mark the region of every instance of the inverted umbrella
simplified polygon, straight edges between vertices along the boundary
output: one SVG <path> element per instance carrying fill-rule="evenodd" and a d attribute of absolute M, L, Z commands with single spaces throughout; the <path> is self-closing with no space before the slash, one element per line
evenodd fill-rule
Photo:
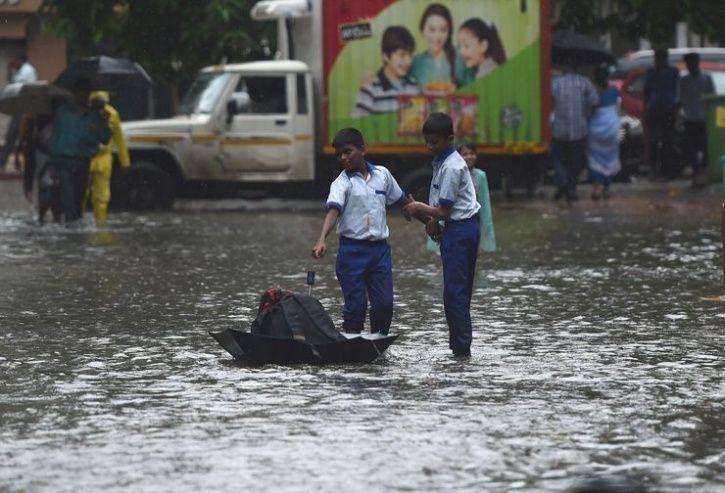
<path fill-rule="evenodd" d="M 313 344 L 293 339 L 284 339 L 245 332 L 234 329 L 227 329 L 219 332 L 208 332 L 212 337 L 237 360 L 247 359 L 255 363 L 297 364 L 304 363 L 319 364 L 342 363 L 369 363 L 378 358 L 397 339 L 398 335 L 386 336 L 376 334 L 370 335 L 347 335 L 343 340 L 319 344 Z"/>
<path fill-rule="evenodd" d="M 12 83 L 5 86 L 0 93 L 0 112 L 7 114 L 14 115 L 25 113 L 46 114 L 51 114 L 53 107 L 53 102 L 55 98 L 69 98 L 70 94 L 66 91 L 47 82 L 40 81 L 29 83 Z"/>
<path fill-rule="evenodd" d="M 587 65 L 616 64 L 616 60 L 610 51 L 598 40 L 589 36 L 570 30 L 561 30 L 553 33 L 552 38 L 552 62 L 556 65 L 578 66 Z"/>

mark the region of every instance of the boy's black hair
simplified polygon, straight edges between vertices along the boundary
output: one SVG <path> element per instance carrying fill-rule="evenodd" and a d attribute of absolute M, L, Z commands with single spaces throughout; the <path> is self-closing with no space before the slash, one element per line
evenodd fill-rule
<path fill-rule="evenodd" d="M 422 128 L 422 134 L 435 135 L 443 137 L 448 137 L 453 135 L 453 123 L 451 117 L 444 113 L 437 112 L 429 115 Z"/>
<path fill-rule="evenodd" d="M 402 49 L 411 53 L 415 52 L 415 41 L 409 30 L 402 26 L 390 26 L 384 31 L 381 42 L 381 50 L 383 54 L 387 55 L 391 54 L 399 49 Z"/>
<path fill-rule="evenodd" d="M 698 53 L 694 52 L 689 52 L 691 53 L 688 53 L 683 56 L 683 60 L 687 63 L 699 63 L 700 61 L 700 56 Z"/>
<path fill-rule="evenodd" d="M 337 132 L 332 141 L 332 146 L 336 149 L 345 145 L 350 144 L 358 148 L 364 147 L 364 141 L 362 133 L 356 128 L 349 127 L 341 129 Z"/>

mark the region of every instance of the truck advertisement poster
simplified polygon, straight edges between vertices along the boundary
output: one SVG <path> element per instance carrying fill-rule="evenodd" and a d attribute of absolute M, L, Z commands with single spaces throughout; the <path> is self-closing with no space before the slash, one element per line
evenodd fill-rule
<path fill-rule="evenodd" d="M 541 49 L 541 0 L 442 0 L 438 2 L 415 0 L 369 0 L 364 2 L 344 1 L 329 2 L 324 11 L 327 132 L 330 139 L 337 129 L 350 126 L 360 128 L 370 145 L 421 145 L 420 130 L 425 119 L 431 112 L 445 112 L 453 117 L 457 138 L 485 146 L 537 145 L 542 142 L 542 87 L 549 82 L 543 80 Z"/>

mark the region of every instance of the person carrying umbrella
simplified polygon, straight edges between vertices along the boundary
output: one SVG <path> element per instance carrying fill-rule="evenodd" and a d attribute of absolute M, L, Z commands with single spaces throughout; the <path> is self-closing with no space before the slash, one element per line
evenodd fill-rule
<path fill-rule="evenodd" d="M 9 64 L 12 69 L 15 70 L 12 80 L 13 83 L 19 83 L 23 84 L 37 81 L 37 74 L 36 70 L 30 63 L 24 53 L 18 53 L 12 59 Z M 13 115 L 7 128 L 5 136 L 5 142 L 0 151 L 0 168 L 4 168 L 8 159 L 13 153 L 20 131 L 21 119 L 21 115 Z M 15 169 L 20 169 L 17 159 L 15 161 Z"/>
<path fill-rule="evenodd" d="M 90 161 L 99 151 L 99 145 L 107 143 L 111 137 L 111 133 L 103 106 L 99 107 L 89 106 L 89 96 L 91 92 L 91 83 L 89 78 L 78 78 L 73 85 L 73 100 L 62 105 L 55 115 L 50 143 L 50 164 L 55 167 L 59 175 L 61 198 L 66 225 L 71 226 L 81 219 L 83 199 L 88 180 Z"/>
<path fill-rule="evenodd" d="M 128 169 L 130 165 L 130 159 L 122 129 L 121 121 L 118 111 L 109 104 L 109 94 L 105 91 L 97 91 L 90 94 L 91 105 L 101 107 L 105 113 L 110 131 L 113 139 L 105 144 L 101 144 L 99 152 L 90 161 L 90 175 L 83 202 L 83 212 L 90 198 L 96 226 L 105 226 L 107 215 L 107 210 L 111 195 L 111 181 L 113 165 L 112 144 L 115 144 L 120 164 L 123 169 Z"/>

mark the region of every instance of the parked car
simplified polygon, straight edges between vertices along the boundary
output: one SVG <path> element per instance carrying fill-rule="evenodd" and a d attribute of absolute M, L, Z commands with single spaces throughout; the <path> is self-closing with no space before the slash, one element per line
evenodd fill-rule
<path fill-rule="evenodd" d="M 654 55 L 653 50 L 646 50 L 636 52 L 620 59 L 610 78 L 613 84 L 619 88 L 622 94 L 622 113 L 641 119 L 644 111 L 643 102 L 644 83 L 647 70 L 654 66 Z M 695 52 L 700 54 L 701 61 L 700 66 L 703 71 L 711 73 L 715 84 L 717 93 L 725 93 L 725 48 L 677 48 L 669 50 L 669 58 L 670 64 L 680 69 L 682 73 L 686 73 L 686 66 L 683 59 L 684 55 Z"/>
<path fill-rule="evenodd" d="M 646 73 L 649 68 L 654 66 L 654 50 L 643 50 L 629 55 L 620 59 L 610 78 L 611 83 L 621 91 L 622 101 L 623 165 L 625 169 L 630 168 L 630 174 L 636 173 L 639 166 L 646 162 L 646 128 L 634 122 L 642 122 L 644 115 L 644 85 Z M 677 67 L 684 76 L 687 72 L 683 58 L 686 54 L 695 52 L 700 54 L 700 66 L 703 72 L 707 72 L 712 76 L 717 94 L 725 94 L 725 48 L 677 48 L 669 50 L 669 60 L 671 65 Z M 677 121 L 676 126 L 675 151 L 680 155 L 682 136 L 682 123 Z M 685 164 L 681 159 L 677 159 L 681 169 L 674 171 L 680 175 Z M 637 131 L 631 132 L 634 127 L 639 127 Z"/>

